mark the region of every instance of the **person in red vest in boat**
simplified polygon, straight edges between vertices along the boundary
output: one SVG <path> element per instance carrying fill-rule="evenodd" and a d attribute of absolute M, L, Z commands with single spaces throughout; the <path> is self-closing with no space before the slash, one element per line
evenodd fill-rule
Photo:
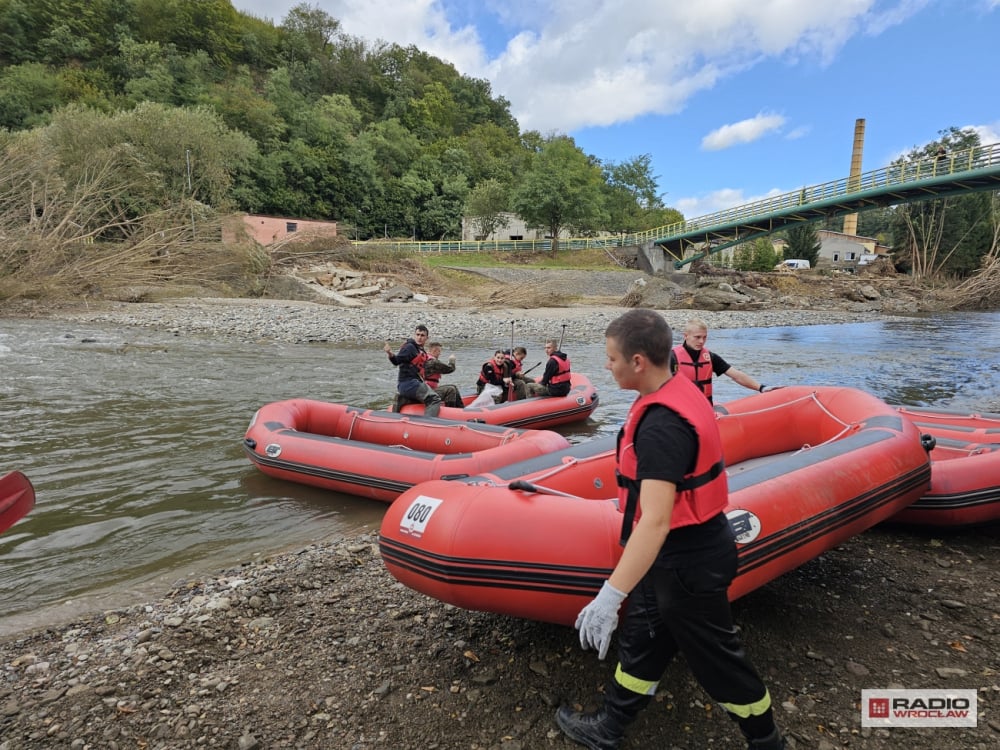
<path fill-rule="evenodd" d="M 428 355 L 424 347 L 429 334 L 428 327 L 419 323 L 415 328 L 412 337 L 407 339 L 395 355 L 387 341 L 384 345 L 384 350 L 391 364 L 399 368 L 397 387 L 398 396 L 413 402 L 425 404 L 425 416 L 435 417 L 439 415 L 442 402 L 441 397 L 425 381 L 425 365 Z M 397 397 L 397 409 L 400 404 Z"/>
<path fill-rule="evenodd" d="M 523 362 L 527 355 L 527 349 L 523 346 L 515 346 L 512 351 L 504 350 L 506 367 L 512 382 L 508 386 L 508 400 L 519 400 L 527 397 L 527 383 L 534 382 L 532 378 L 524 375 Z"/>
<path fill-rule="evenodd" d="M 476 384 L 477 392 L 481 394 L 486 386 L 490 385 L 500 389 L 500 393 L 495 399 L 497 403 L 506 401 L 512 382 L 505 354 L 502 350 L 496 350 L 491 358 L 482 365 Z"/>
<path fill-rule="evenodd" d="M 438 393 L 444 405 L 455 408 L 463 408 L 464 405 L 458 387 L 451 384 L 440 384 L 442 375 L 454 373 L 456 368 L 455 363 L 456 358 L 454 354 L 450 355 L 447 362 L 441 359 L 443 347 L 440 342 L 434 341 L 427 345 L 428 358 L 424 365 L 425 371 L 425 382 Z"/>
<path fill-rule="evenodd" d="M 708 350 L 705 346 L 708 334 L 708 325 L 700 319 L 692 319 L 686 322 L 683 334 L 683 342 L 673 348 L 671 357 L 672 371 L 681 374 L 694 382 L 711 403 L 713 402 L 712 385 L 713 376 L 727 375 L 743 387 L 759 392 L 771 390 L 751 376 L 729 365 L 721 356 Z"/>
<path fill-rule="evenodd" d="M 583 649 L 593 648 L 604 660 L 614 631 L 618 629 L 618 665 L 605 690 L 601 709 L 586 714 L 564 705 L 556 714 L 557 724 L 571 739 L 593 750 L 618 749 L 626 728 L 655 695 L 659 681 L 674 656 L 680 653 L 705 692 L 737 723 L 751 750 L 784 750 L 786 743 L 775 723 L 769 691 L 746 656 L 732 617 L 727 591 L 737 571 L 736 539 L 724 512 L 729 498 L 720 436 L 713 409 L 687 378 L 672 374 L 669 359 L 673 334 L 661 314 L 650 309 L 633 309 L 612 322 L 606 330 L 606 366 L 621 389 L 638 391 L 619 435 L 617 453 L 619 508 L 622 512 L 622 556 L 594 600 L 581 610 L 575 623 Z M 627 597 L 623 618 L 619 627 L 619 608 Z"/>
<path fill-rule="evenodd" d="M 567 396 L 571 389 L 571 363 L 569 357 L 559 349 L 559 342 L 554 339 L 548 339 L 545 344 L 545 351 L 548 358 L 544 372 L 538 382 L 525 384 L 529 396 Z"/>

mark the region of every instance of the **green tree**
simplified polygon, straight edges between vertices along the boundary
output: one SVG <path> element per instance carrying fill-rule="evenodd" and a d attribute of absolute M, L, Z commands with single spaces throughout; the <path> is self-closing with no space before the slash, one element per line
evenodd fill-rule
<path fill-rule="evenodd" d="M 803 222 L 796 225 L 787 230 L 787 245 L 784 252 L 785 259 L 798 259 L 807 260 L 814 269 L 819 259 L 822 244 L 815 224 L 811 222 Z"/>
<path fill-rule="evenodd" d="M 478 184 L 470 191 L 465 208 L 465 213 L 472 223 L 476 239 L 484 239 L 509 225 L 508 206 L 509 200 L 507 187 L 495 179 L 488 179 Z"/>
<path fill-rule="evenodd" d="M 540 152 L 535 155 L 529 168 L 513 197 L 513 208 L 530 225 L 544 228 L 552 240 L 551 253 L 557 253 L 560 233 L 566 227 L 586 227 L 603 215 L 603 176 L 600 169 L 579 149 L 571 138 L 564 136 L 553 136 L 542 144 Z"/>
<path fill-rule="evenodd" d="M 0 73 L 0 127 L 17 130 L 45 123 L 51 110 L 66 103 L 59 74 L 48 67 L 39 63 L 26 63 L 7 68 Z"/>
<path fill-rule="evenodd" d="M 201 51 L 207 53 L 215 64 L 223 68 L 240 59 L 242 32 L 239 15 L 229 0 L 134 0 L 136 24 L 136 38 L 142 40 L 154 40 L 166 45 L 172 45 L 183 54 L 191 54 Z"/>
<path fill-rule="evenodd" d="M 665 208 L 658 190 L 657 177 L 652 174 L 651 155 L 643 154 L 621 163 L 608 162 L 604 164 L 604 175 L 607 186 L 606 204 L 608 209 L 608 228 L 617 233 L 626 234 L 661 225 L 654 222 L 661 218 L 660 212 Z"/>
<path fill-rule="evenodd" d="M 954 197 L 910 203 L 896 207 L 893 226 L 895 246 L 899 254 L 898 261 L 916 277 L 934 278 L 949 275 L 965 277 L 973 273 L 989 250 L 991 204 L 987 196 L 968 194 Z M 980 139 L 975 130 L 952 128 L 940 132 L 940 139 L 913 150 L 906 156 L 896 162 L 901 168 L 917 163 L 932 164 L 939 148 L 943 147 L 949 158 L 961 158 L 962 153 L 980 146 Z"/>

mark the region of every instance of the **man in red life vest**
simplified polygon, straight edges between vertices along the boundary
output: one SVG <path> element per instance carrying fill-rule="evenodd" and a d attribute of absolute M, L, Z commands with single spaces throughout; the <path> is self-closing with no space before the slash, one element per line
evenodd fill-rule
<path fill-rule="evenodd" d="M 707 324 L 699 319 L 691 319 L 685 325 L 683 342 L 672 349 L 672 363 L 675 367 L 674 371 L 692 380 L 712 404 L 713 399 L 712 388 L 712 376 L 727 375 L 739 384 L 754 391 L 765 392 L 768 388 L 749 375 L 731 366 L 720 356 L 708 350 L 705 346 L 708 334 Z"/>
<path fill-rule="evenodd" d="M 774 721 L 769 692 L 747 658 L 731 616 L 727 590 L 738 569 L 735 537 L 724 512 L 729 497 L 720 436 L 712 407 L 685 378 L 672 375 L 668 359 L 672 341 L 671 329 L 659 312 L 635 308 L 612 322 L 606 330 L 606 367 L 622 389 L 639 391 L 618 437 L 619 506 L 623 511 L 623 555 L 595 599 L 581 610 L 576 623 L 582 647 L 597 649 L 600 660 L 606 656 L 622 602 L 628 599 L 618 638 L 618 666 L 605 691 L 602 708 L 594 713 L 580 713 L 565 705 L 557 711 L 556 723 L 571 739 L 593 750 L 618 749 L 626 728 L 656 692 L 659 680 L 675 655 L 680 653 L 707 694 L 737 723 L 752 750 L 782 750 L 787 746 Z"/>
<path fill-rule="evenodd" d="M 545 351 L 548 358 L 544 372 L 538 383 L 526 383 L 527 392 L 529 396 L 565 396 L 571 391 L 571 365 L 569 357 L 559 350 L 559 342 L 554 339 L 548 339 L 545 345 Z"/>
<path fill-rule="evenodd" d="M 424 365 L 425 373 L 425 382 L 438 393 L 444 405 L 455 408 L 463 408 L 463 403 L 460 392 L 457 386 L 449 384 L 441 384 L 440 380 L 443 374 L 450 374 L 455 372 L 455 354 L 450 355 L 447 362 L 440 359 L 443 347 L 441 343 L 435 341 L 427 345 L 428 358 Z"/>
<path fill-rule="evenodd" d="M 388 341 L 384 345 L 384 350 L 392 364 L 399 367 L 397 389 L 399 395 L 414 402 L 425 404 L 425 416 L 435 417 L 439 415 L 442 401 L 439 395 L 426 384 L 424 368 L 428 355 L 424 348 L 429 332 L 425 325 L 420 324 L 415 327 L 412 337 L 406 340 L 398 352 L 394 355 Z"/>
<path fill-rule="evenodd" d="M 524 375 L 523 370 L 523 361 L 527 354 L 526 348 L 522 346 L 517 346 L 513 348 L 512 352 L 504 351 L 507 372 L 511 379 L 511 383 L 508 387 L 508 391 L 512 396 L 511 400 L 523 399 L 527 397 L 526 383 L 533 382 L 533 379 Z"/>

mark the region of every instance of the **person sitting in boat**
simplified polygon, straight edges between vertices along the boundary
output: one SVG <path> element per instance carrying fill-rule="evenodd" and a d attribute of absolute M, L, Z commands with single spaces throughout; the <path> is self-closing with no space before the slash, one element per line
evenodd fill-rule
<path fill-rule="evenodd" d="M 560 345 L 556 339 L 548 339 L 545 345 L 545 351 L 548 358 L 545 369 L 540 381 L 526 384 L 528 395 L 533 396 L 554 396 L 559 397 L 568 395 L 571 388 L 571 363 L 569 357 L 559 349 Z"/>
<path fill-rule="evenodd" d="M 670 361 L 672 372 L 681 374 L 692 380 L 705 395 L 711 404 L 713 401 L 712 376 L 726 375 L 745 388 L 760 392 L 771 390 L 749 375 L 728 364 L 721 356 L 708 350 L 705 346 L 708 334 L 707 324 L 701 319 L 691 319 L 686 322 L 683 334 L 683 342 L 672 349 Z"/>
<path fill-rule="evenodd" d="M 462 409 L 464 405 L 458 387 L 451 384 L 440 384 L 442 375 L 454 373 L 456 368 L 455 364 L 456 358 L 452 353 L 446 362 L 440 359 L 443 348 L 442 343 L 434 341 L 426 346 L 428 357 L 424 367 L 426 384 L 437 392 L 445 406 Z"/>
<path fill-rule="evenodd" d="M 502 350 L 496 350 L 491 358 L 483 364 L 476 383 L 477 393 L 481 393 L 488 384 L 500 388 L 501 393 L 496 402 L 501 403 L 507 400 L 508 392 L 512 384 L 512 380 L 509 374 L 505 355 Z"/>
<path fill-rule="evenodd" d="M 504 350 L 505 360 L 507 371 L 512 381 L 512 400 L 527 398 L 527 393 L 526 384 L 533 381 L 533 379 L 524 375 L 523 368 L 523 361 L 527 354 L 526 348 L 522 346 L 516 346 L 512 351 L 508 350 Z"/>
<path fill-rule="evenodd" d="M 428 358 L 424 345 L 429 334 L 428 327 L 419 323 L 415 328 L 412 337 L 407 339 L 396 354 L 393 353 L 389 343 L 385 342 L 384 349 L 391 363 L 399 368 L 397 387 L 397 391 L 400 396 L 413 402 L 425 404 L 425 416 L 434 417 L 439 416 L 442 400 L 438 393 L 425 382 L 425 364 Z"/>

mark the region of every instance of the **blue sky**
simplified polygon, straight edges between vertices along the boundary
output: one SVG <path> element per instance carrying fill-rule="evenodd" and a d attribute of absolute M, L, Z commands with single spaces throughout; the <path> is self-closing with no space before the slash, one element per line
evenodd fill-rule
<path fill-rule="evenodd" d="M 341 22 L 342 31 L 357 37 L 413 45 L 454 64 L 461 73 L 490 81 L 494 94 L 506 97 L 522 128 L 569 135 L 589 154 L 615 163 L 649 153 L 666 204 L 691 217 L 848 175 L 856 119 L 866 120 L 863 170 L 874 170 L 952 126 L 977 128 L 984 143 L 1000 143 L 1000 0 L 664 0 L 308 0 Z M 232 0 L 236 9 L 280 23 L 295 0 Z"/>

